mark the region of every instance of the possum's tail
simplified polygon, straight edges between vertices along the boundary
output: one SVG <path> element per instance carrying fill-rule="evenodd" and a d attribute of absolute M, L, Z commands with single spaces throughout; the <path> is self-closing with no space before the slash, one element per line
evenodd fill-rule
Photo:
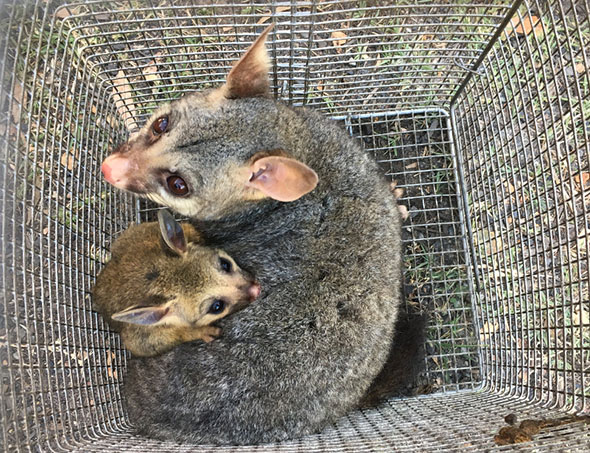
<path fill-rule="evenodd" d="M 371 385 L 368 391 L 359 404 L 360 408 L 372 407 L 391 397 L 398 396 L 408 396 L 414 394 L 418 375 L 424 368 L 424 347 L 426 322 L 427 318 L 425 314 L 412 313 L 410 310 L 400 307 L 400 312 L 397 319 L 394 337 L 388 358 L 381 371 Z"/>

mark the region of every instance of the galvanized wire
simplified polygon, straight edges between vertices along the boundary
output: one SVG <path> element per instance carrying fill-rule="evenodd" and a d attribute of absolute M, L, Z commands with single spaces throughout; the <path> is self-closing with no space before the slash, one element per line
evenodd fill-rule
<path fill-rule="evenodd" d="M 10 451 L 45 450 L 177 451 L 190 448 L 133 437 L 120 394 L 128 357 L 119 339 L 90 307 L 89 292 L 115 238 L 129 223 L 150 218 L 152 207 L 103 183 L 99 167 L 103 157 L 145 120 L 154 107 L 183 93 L 221 84 L 229 68 L 268 22 L 276 23 L 268 44 L 273 63 L 272 84 L 276 96 L 295 105 L 306 104 L 338 119 L 379 161 L 385 176 L 406 191 L 400 201 L 411 213 L 404 226 L 405 258 L 405 304 L 429 314 L 425 369 L 420 379 L 421 391 L 437 394 L 389 402 L 377 410 L 354 413 L 320 435 L 265 449 L 272 451 L 386 451 L 487 450 L 507 411 L 544 417 L 556 414 L 536 408 L 539 404 L 559 410 L 588 410 L 590 386 L 589 220 L 590 29 L 588 1 L 492 1 L 389 2 L 317 1 L 195 3 L 182 0 L 47 2 L 12 2 L 0 4 L 0 165 L 1 293 L 4 299 L 0 317 L 0 444 Z M 579 424 L 552 430 L 522 449 L 550 450 L 565 443 L 580 452 L 589 444 L 588 429 Z"/>
<path fill-rule="evenodd" d="M 483 74 L 473 78 L 458 98 L 455 114 L 465 176 L 465 191 L 470 200 L 470 216 L 474 233 L 473 241 L 482 287 L 478 300 L 481 322 L 482 371 L 486 386 L 494 390 L 544 403 L 549 406 L 577 410 L 588 409 L 590 322 L 588 260 L 588 204 L 590 93 L 588 71 L 590 40 L 588 6 L 554 2 L 536 2 L 522 6 L 513 20 L 515 26 L 506 29 L 501 40 L 486 58 Z"/>

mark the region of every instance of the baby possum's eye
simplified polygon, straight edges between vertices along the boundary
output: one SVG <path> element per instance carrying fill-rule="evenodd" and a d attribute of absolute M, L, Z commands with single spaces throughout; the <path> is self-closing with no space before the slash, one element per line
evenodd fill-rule
<path fill-rule="evenodd" d="M 188 195 L 189 191 L 188 187 L 183 178 L 177 175 L 171 175 L 166 179 L 166 183 L 169 190 L 173 195 L 179 196 L 183 196 Z"/>
<path fill-rule="evenodd" d="M 152 127 L 153 130 L 155 134 L 159 135 L 163 133 L 167 130 L 169 122 L 167 116 L 163 116 L 158 118 L 153 122 Z"/>
<path fill-rule="evenodd" d="M 154 268 L 145 274 L 145 276 L 146 280 L 151 281 L 155 280 L 156 279 L 160 276 L 160 272 L 156 269 Z"/>
<path fill-rule="evenodd" d="M 211 305 L 209 308 L 208 313 L 214 314 L 218 314 L 224 311 L 225 307 L 225 303 L 224 301 L 220 299 L 216 299 Z"/>
<path fill-rule="evenodd" d="M 232 263 L 228 260 L 222 257 L 219 258 L 219 263 L 222 270 L 227 273 L 231 273 L 233 268 Z"/>

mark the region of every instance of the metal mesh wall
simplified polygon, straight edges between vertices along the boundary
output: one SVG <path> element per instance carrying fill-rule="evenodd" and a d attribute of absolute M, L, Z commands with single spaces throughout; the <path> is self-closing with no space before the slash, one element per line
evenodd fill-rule
<path fill-rule="evenodd" d="M 477 314 L 479 318 L 483 376 L 487 387 L 557 407 L 579 410 L 588 407 L 590 392 L 590 338 L 589 259 L 588 254 L 590 186 L 589 182 L 590 86 L 587 67 L 590 62 L 590 30 L 588 3 L 533 2 L 519 9 L 510 26 L 506 28 L 478 71 L 459 95 L 454 112 L 465 181 L 465 195 L 469 201 L 472 240 L 481 291 L 477 293 Z"/>
<path fill-rule="evenodd" d="M 92 310 L 88 294 L 115 238 L 129 223 L 150 217 L 152 207 L 104 184 L 99 167 L 104 156 L 144 121 L 154 107 L 185 92 L 220 84 L 231 65 L 269 22 L 276 22 L 268 43 L 273 62 L 272 85 L 277 96 L 292 104 L 306 104 L 338 119 L 379 161 L 385 175 L 405 190 L 401 201 L 411 213 L 405 225 L 405 304 L 429 314 L 425 370 L 419 381 L 421 397 L 390 401 L 377 409 L 352 414 L 321 435 L 261 449 L 272 451 L 408 451 L 489 450 L 507 412 L 538 417 L 556 415 L 538 407 L 587 412 L 590 393 L 590 314 L 587 242 L 588 231 L 590 84 L 588 75 L 590 31 L 588 2 L 548 1 L 512 5 L 512 1 L 376 1 L 192 2 L 184 0 L 83 1 L 66 5 L 53 1 L 0 1 L 0 165 L 1 293 L 4 299 L 0 316 L 0 443 L 7 451 L 44 450 L 180 451 L 191 448 L 133 437 L 119 395 L 128 357 L 119 339 Z M 587 427 L 579 423 L 548 430 L 520 449 L 583 451 L 590 443 Z"/>
<path fill-rule="evenodd" d="M 446 391 L 476 387 L 480 381 L 477 349 L 474 331 L 461 218 L 456 188 L 456 179 L 453 167 L 450 117 L 448 113 L 439 109 L 423 109 L 419 110 L 345 117 L 344 121 L 349 132 L 363 141 L 364 148 L 372 153 L 387 177 L 405 192 L 399 202 L 409 208 L 409 217 L 403 227 L 404 255 L 404 282 L 405 302 L 410 311 L 428 313 L 425 371 L 420 381 L 431 391 L 439 390 Z"/>

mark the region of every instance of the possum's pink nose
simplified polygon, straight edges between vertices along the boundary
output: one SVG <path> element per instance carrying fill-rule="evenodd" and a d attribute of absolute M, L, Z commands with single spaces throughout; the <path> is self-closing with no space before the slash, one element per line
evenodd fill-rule
<path fill-rule="evenodd" d="M 101 169 L 106 181 L 118 188 L 124 188 L 130 166 L 129 159 L 116 154 L 112 154 L 105 159 L 101 165 Z"/>
<path fill-rule="evenodd" d="M 261 285 L 257 283 L 253 283 L 248 289 L 248 293 L 250 297 L 251 302 L 252 301 L 256 300 L 259 296 L 261 291 Z"/>

